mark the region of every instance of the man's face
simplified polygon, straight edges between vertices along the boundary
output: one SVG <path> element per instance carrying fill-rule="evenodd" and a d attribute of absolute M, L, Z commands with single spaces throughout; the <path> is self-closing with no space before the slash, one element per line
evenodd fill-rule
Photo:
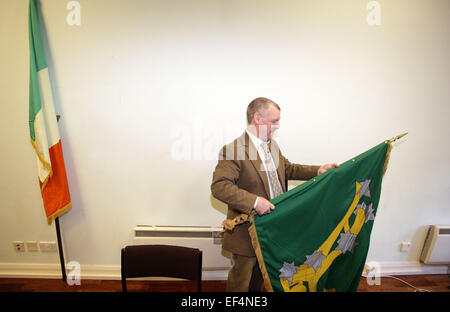
<path fill-rule="evenodd" d="M 272 136 L 275 131 L 279 129 L 280 114 L 280 110 L 273 105 L 269 105 L 267 108 L 255 113 L 255 124 L 257 128 L 258 137 L 264 141 L 271 140 Z"/>

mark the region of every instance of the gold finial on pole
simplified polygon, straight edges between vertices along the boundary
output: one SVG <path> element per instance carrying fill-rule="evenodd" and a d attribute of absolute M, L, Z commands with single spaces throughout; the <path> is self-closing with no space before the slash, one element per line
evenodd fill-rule
<path fill-rule="evenodd" d="M 407 135 L 409 133 L 407 132 L 405 133 L 404 133 L 390 139 L 389 142 L 390 143 L 392 143 L 401 138 Z"/>
<path fill-rule="evenodd" d="M 390 140 L 384 142 L 389 143 L 388 148 L 386 154 L 385 162 L 383 172 L 383 177 L 387 169 L 388 164 L 390 157 L 390 153 L 392 149 L 392 143 L 401 138 L 407 135 L 409 133 L 407 132 L 406 132 L 390 139 Z"/>

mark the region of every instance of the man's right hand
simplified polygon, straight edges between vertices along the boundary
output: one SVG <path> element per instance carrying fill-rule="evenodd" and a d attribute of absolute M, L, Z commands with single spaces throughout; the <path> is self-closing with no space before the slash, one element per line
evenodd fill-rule
<path fill-rule="evenodd" d="M 258 197 L 257 199 L 257 203 L 255 209 L 255 210 L 259 216 L 270 213 L 271 211 L 275 209 L 275 206 L 263 197 Z"/>

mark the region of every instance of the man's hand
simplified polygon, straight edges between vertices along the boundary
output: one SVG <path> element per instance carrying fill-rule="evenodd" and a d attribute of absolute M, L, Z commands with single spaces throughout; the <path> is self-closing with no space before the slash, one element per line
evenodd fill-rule
<path fill-rule="evenodd" d="M 275 209 L 275 206 L 263 197 L 258 197 L 257 200 L 257 204 L 255 208 L 255 210 L 257 213 L 257 214 L 261 216 L 262 215 L 272 212 L 270 211 Z"/>
<path fill-rule="evenodd" d="M 320 167 L 318 171 L 318 175 L 319 175 L 333 168 L 339 167 L 339 164 L 335 163 L 331 163 L 329 164 L 325 164 Z"/>

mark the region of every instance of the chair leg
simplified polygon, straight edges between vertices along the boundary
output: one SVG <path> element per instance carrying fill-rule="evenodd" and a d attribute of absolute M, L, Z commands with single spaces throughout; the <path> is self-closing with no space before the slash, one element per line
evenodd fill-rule
<path fill-rule="evenodd" d="M 202 291 L 201 287 L 202 281 L 202 251 L 200 251 L 199 254 L 198 277 L 198 292 L 200 292 Z"/>

